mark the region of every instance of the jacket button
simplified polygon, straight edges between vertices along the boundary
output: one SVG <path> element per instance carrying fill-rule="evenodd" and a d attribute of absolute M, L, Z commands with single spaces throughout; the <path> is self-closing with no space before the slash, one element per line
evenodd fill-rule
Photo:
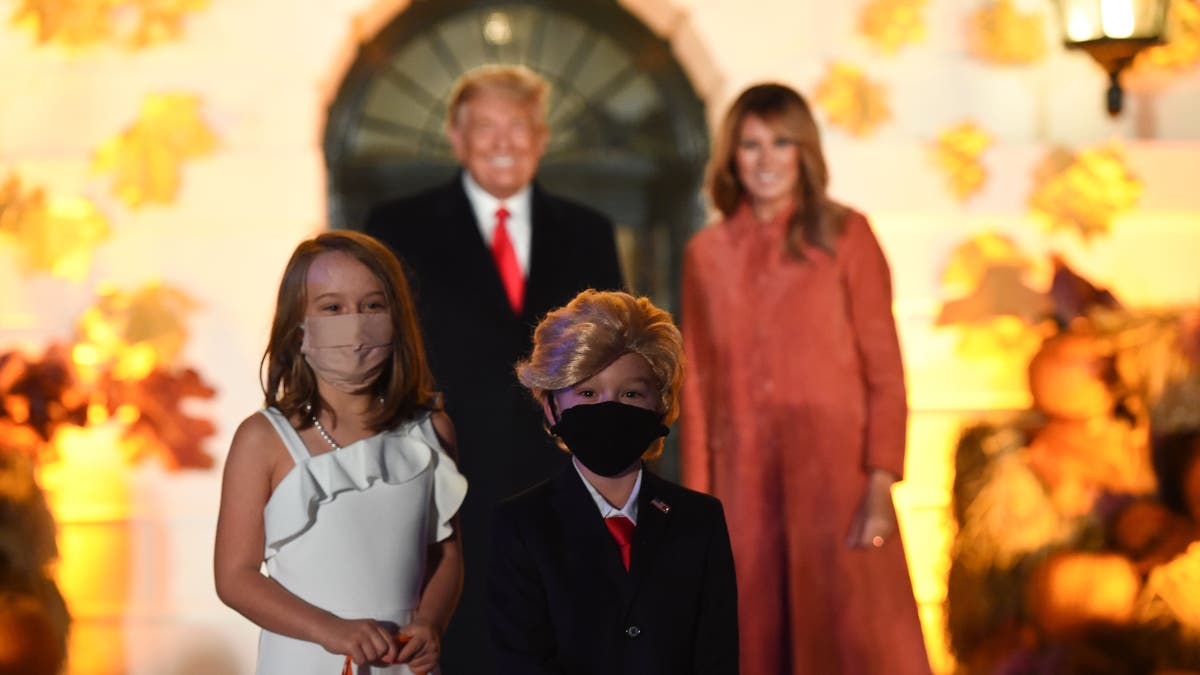
<path fill-rule="evenodd" d="M 640 627 L 635 626 L 630 626 L 626 629 L 625 633 L 628 637 L 633 638 L 638 637 L 641 633 Z"/>

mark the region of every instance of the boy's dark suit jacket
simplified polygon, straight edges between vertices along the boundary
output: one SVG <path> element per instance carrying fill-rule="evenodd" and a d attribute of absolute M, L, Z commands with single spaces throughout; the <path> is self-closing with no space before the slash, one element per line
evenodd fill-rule
<path fill-rule="evenodd" d="M 576 470 L 569 465 L 555 477 L 502 504 L 495 512 L 492 562 L 488 578 L 488 613 L 498 672 L 502 675 L 734 675 L 738 672 L 737 603 L 733 561 L 722 506 L 715 498 L 685 489 L 644 471 L 638 502 L 638 522 L 632 545 L 630 572 L 624 570 L 617 547 Z"/>
<path fill-rule="evenodd" d="M 532 239 L 523 313 L 517 317 L 511 310 L 488 246 L 483 241 L 460 175 L 442 187 L 378 206 L 369 215 L 363 230 L 388 245 L 403 261 L 416 299 L 428 360 L 457 432 L 460 468 L 470 483 L 461 515 L 465 589 L 445 639 L 442 664 L 443 675 L 485 675 L 492 672 L 484 608 L 484 585 L 490 514 L 494 504 L 548 477 L 564 465 L 564 453 L 552 445 L 542 427 L 542 413 L 515 378 L 514 364 L 531 352 L 533 327 L 548 311 L 564 305 L 583 289 L 614 290 L 623 286 L 611 222 L 597 212 L 546 193 L 534 183 L 531 199 Z"/>

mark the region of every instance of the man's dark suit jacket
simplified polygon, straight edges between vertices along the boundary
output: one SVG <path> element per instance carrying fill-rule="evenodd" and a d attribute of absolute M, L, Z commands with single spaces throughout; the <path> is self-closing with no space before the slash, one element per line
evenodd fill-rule
<path fill-rule="evenodd" d="M 531 249 L 522 316 L 513 315 L 490 251 L 482 237 L 460 176 L 440 188 L 378 206 L 369 215 L 363 230 L 388 245 L 403 261 L 416 299 L 429 363 L 457 432 L 460 468 L 470 484 L 461 515 L 464 556 L 464 592 L 444 641 L 442 668 L 443 675 L 485 675 L 492 672 L 484 609 L 484 581 L 491 509 L 496 503 L 552 475 L 566 460 L 566 455 L 551 443 L 542 427 L 542 413 L 515 377 L 514 365 L 531 351 L 533 326 L 549 311 L 565 304 L 583 289 L 614 290 L 623 286 L 611 222 L 597 212 L 546 193 L 535 184 L 531 196 Z"/>
<path fill-rule="evenodd" d="M 492 564 L 488 575 L 488 615 L 500 675 L 736 675 L 738 668 L 737 605 L 733 560 L 722 505 L 715 498 L 685 489 L 644 471 L 638 502 L 638 521 L 632 544 L 630 571 L 624 570 L 618 549 L 575 468 L 568 466 L 555 477 L 500 505 L 494 515 Z"/>

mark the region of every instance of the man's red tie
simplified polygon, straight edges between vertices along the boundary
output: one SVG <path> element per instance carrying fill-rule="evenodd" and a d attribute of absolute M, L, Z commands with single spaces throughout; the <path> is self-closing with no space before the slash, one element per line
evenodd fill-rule
<path fill-rule="evenodd" d="M 496 221 L 492 242 L 492 252 L 498 272 L 505 287 L 506 294 L 514 314 L 520 315 L 523 307 L 524 279 L 513 245 L 506 228 L 506 221 L 510 214 L 508 210 L 502 206 L 495 211 Z"/>
<path fill-rule="evenodd" d="M 605 523 L 618 546 L 625 569 L 628 571 L 630 566 L 630 558 L 632 538 L 635 528 L 635 524 L 628 518 L 622 515 L 605 518 Z"/>

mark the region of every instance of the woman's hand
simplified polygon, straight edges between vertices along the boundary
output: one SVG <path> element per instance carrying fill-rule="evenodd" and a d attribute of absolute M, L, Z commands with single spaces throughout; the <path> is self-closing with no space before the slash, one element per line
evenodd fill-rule
<path fill-rule="evenodd" d="M 437 667 L 440 656 L 440 634 L 436 627 L 428 621 L 415 617 L 412 622 L 400 629 L 398 636 L 403 645 L 395 661 L 401 663 L 406 663 L 415 675 L 424 675 Z"/>
<path fill-rule="evenodd" d="M 385 626 L 371 619 L 358 619 L 350 620 L 332 617 L 321 633 L 320 644 L 325 650 L 338 655 L 347 655 L 358 665 L 379 663 L 390 664 L 396 662 L 402 652 L 399 645 L 390 630 Z"/>
<path fill-rule="evenodd" d="M 896 476 L 886 470 L 876 469 L 870 473 L 864 494 L 847 536 L 847 545 L 852 548 L 879 548 L 897 529 L 897 521 L 891 494 L 891 487 L 897 480 Z"/>

